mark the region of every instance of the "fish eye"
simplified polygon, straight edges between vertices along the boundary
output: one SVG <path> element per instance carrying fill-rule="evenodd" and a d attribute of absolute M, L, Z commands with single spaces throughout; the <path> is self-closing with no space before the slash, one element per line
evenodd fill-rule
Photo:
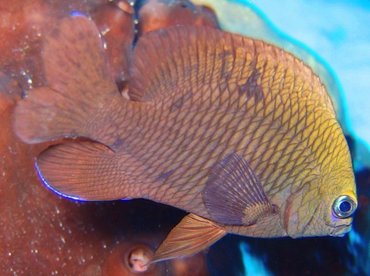
<path fill-rule="evenodd" d="M 340 196 L 334 201 L 333 206 L 333 211 L 335 216 L 339 218 L 346 218 L 352 215 L 356 209 L 357 207 L 357 205 L 354 200 L 350 197 L 346 195 L 341 195 L 343 196 Z"/>

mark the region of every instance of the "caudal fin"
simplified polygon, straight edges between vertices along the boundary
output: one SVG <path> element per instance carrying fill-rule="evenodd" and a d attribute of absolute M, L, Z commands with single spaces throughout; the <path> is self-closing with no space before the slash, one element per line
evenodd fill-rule
<path fill-rule="evenodd" d="M 84 142 L 71 142 L 51 147 L 39 155 L 36 165 L 40 176 L 45 184 L 52 190 L 61 195 L 76 199 L 87 200 L 110 200 L 119 199 L 127 197 L 136 197 L 145 196 L 145 188 L 144 184 L 147 179 L 144 167 L 130 155 L 122 152 L 116 153 L 107 147 L 99 143 L 86 141 Z"/>
<path fill-rule="evenodd" d="M 26 98 L 19 103 L 15 111 L 15 130 L 17 134 L 24 142 L 35 143 L 67 137 L 83 136 L 98 141 L 107 145 L 112 145 L 117 139 L 118 133 L 117 129 L 122 118 L 122 105 L 125 101 L 118 91 L 116 86 L 111 77 L 104 57 L 101 39 L 94 23 L 85 17 L 78 16 L 64 19 L 58 27 L 45 37 L 42 55 L 48 87 L 37 88 L 30 91 Z"/>

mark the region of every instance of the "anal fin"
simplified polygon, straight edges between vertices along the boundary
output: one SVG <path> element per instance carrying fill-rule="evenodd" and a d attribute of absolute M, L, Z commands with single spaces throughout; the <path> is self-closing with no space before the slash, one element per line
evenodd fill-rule
<path fill-rule="evenodd" d="M 194 214 L 188 214 L 171 231 L 156 251 L 154 256 L 152 262 L 156 262 L 168 259 L 171 259 L 195 254 L 208 247 L 224 236 L 226 234 L 226 230 L 222 227 L 216 224 L 211 221 Z"/>
<path fill-rule="evenodd" d="M 61 195 L 72 198 L 82 200 L 112 200 L 130 197 L 139 197 L 139 192 L 145 193 L 144 182 L 148 180 L 145 176 L 145 170 L 140 163 L 129 154 L 120 152 L 116 153 L 107 147 L 99 143 L 86 141 L 84 142 L 74 142 L 53 146 L 41 153 L 37 160 L 37 169 L 40 176 L 46 185 L 52 190 Z"/>

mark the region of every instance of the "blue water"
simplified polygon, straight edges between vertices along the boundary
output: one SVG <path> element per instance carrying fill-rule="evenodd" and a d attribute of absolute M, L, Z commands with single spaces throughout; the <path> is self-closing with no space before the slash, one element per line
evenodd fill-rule
<path fill-rule="evenodd" d="M 244 273 L 247 275 L 251 275 L 268 276 L 272 275 L 271 273 L 266 266 L 264 262 L 259 256 L 257 257 L 254 255 L 250 247 L 247 243 L 241 241 L 240 245 L 240 249 L 243 261 L 244 267 Z"/>

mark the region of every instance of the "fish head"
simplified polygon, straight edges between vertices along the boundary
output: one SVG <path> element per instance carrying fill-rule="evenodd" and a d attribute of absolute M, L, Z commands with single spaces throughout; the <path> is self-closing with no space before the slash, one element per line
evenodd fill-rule
<path fill-rule="evenodd" d="M 288 197 L 282 217 L 284 227 L 287 234 L 294 238 L 312 236 L 343 236 L 351 230 L 352 217 L 358 205 L 357 200 L 355 180 L 349 150 L 344 135 L 338 127 L 338 132 L 334 135 L 325 140 L 322 146 L 321 157 L 316 159 L 315 169 L 303 179 L 301 184 L 296 186 L 296 190 Z"/>
<path fill-rule="evenodd" d="M 326 191 L 317 187 L 317 183 L 306 183 L 304 187 L 293 196 L 291 200 L 288 200 L 284 215 L 285 229 L 288 235 L 294 238 L 310 236 L 342 236 L 351 230 L 352 216 L 357 207 L 357 199 L 354 187 L 354 180 L 342 178 L 343 179 L 335 179 L 334 183 L 328 183 Z M 320 179 L 319 183 L 324 179 Z"/>

